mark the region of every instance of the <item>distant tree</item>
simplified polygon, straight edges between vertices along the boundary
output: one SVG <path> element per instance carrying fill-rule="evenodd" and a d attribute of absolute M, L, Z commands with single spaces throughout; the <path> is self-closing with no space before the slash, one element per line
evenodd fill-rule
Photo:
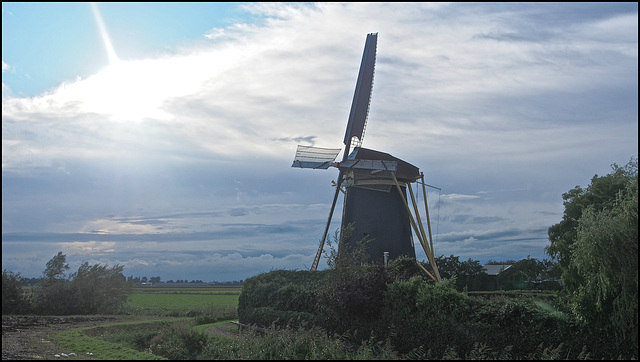
<path fill-rule="evenodd" d="M 66 263 L 66 255 L 62 254 L 62 250 L 59 253 L 47 262 L 45 271 L 43 273 L 44 277 L 50 280 L 63 280 L 65 277 L 65 271 L 69 269 L 69 265 L 64 263 Z"/>
<path fill-rule="evenodd" d="M 70 284 L 70 290 L 73 296 L 73 302 L 70 312 L 75 313 L 89 314 L 104 313 L 115 313 L 126 300 L 127 296 L 128 288 L 125 277 L 121 274 L 125 266 L 117 265 L 109 268 L 105 265 L 96 264 L 90 265 L 86 262 L 79 267 L 78 271 L 72 274 L 72 280 Z"/>
<path fill-rule="evenodd" d="M 34 286 L 40 283 L 41 278 L 24 278 L 23 276 L 22 281 L 22 285 L 25 286 Z"/>
<path fill-rule="evenodd" d="M 70 268 L 66 261 L 66 256 L 60 251 L 51 259 L 47 262 L 41 282 L 36 289 L 35 298 L 35 308 L 38 313 L 43 314 L 61 315 L 66 314 L 70 307 L 71 301 L 68 286 L 68 281 L 65 277 L 65 272 Z"/>
<path fill-rule="evenodd" d="M 517 262 L 510 262 L 511 267 L 498 274 L 497 279 L 499 285 L 506 290 L 515 290 L 530 289 L 533 287 L 533 283 L 540 281 L 543 277 L 543 273 L 546 267 L 544 263 L 528 256 L 528 257 Z"/>
<path fill-rule="evenodd" d="M 90 265 L 86 262 L 79 267 L 77 272 L 70 275 L 69 279 L 65 278 L 64 271 L 70 269 L 66 262 L 66 256 L 60 252 L 48 262 L 41 282 L 36 289 L 35 312 L 39 314 L 61 315 L 80 314 L 115 313 L 126 299 L 127 287 L 126 278 L 122 273 L 124 267 L 119 265 L 109 268 L 100 264 Z"/>
<path fill-rule="evenodd" d="M 479 290 L 481 287 L 483 279 L 487 277 L 483 267 L 478 260 L 473 260 L 470 258 L 466 261 L 460 261 L 458 256 L 451 255 L 446 258 L 443 254 L 436 258 L 436 263 L 438 266 L 441 277 L 448 279 L 456 277 L 456 287 L 458 291 L 467 290 Z"/>
<path fill-rule="evenodd" d="M 148 280 L 149 279 L 145 276 L 144 275 L 141 279 L 141 280 L 142 283 L 146 283 Z"/>
<path fill-rule="evenodd" d="M 20 275 L 20 273 L 14 273 L 5 269 L 2 273 L 2 315 L 11 314 L 20 314 L 28 312 L 30 308 L 29 309 L 30 302 L 22 287 L 23 279 Z"/>

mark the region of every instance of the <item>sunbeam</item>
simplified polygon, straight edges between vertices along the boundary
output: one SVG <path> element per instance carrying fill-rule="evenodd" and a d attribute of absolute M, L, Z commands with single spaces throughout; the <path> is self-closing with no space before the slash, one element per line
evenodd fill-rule
<path fill-rule="evenodd" d="M 104 43 L 109 59 L 111 65 L 115 64 L 120 61 L 111 43 L 110 38 L 101 16 L 100 12 L 96 3 L 90 3 L 94 17 L 99 28 L 100 33 Z"/>

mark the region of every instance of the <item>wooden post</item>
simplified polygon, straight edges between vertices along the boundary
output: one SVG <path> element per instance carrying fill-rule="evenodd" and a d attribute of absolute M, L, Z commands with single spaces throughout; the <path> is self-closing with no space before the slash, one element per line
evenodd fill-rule
<path fill-rule="evenodd" d="M 431 249 L 434 254 L 434 250 L 432 234 L 431 230 L 430 219 L 428 209 L 427 195 L 426 190 L 424 178 L 424 173 L 421 172 L 421 175 L 423 192 L 425 207 L 427 223 L 428 230 Z M 437 278 L 440 280 L 441 278 L 438 270 L 434 260 L 435 273 L 437 274 Z"/>
<path fill-rule="evenodd" d="M 395 172 L 390 172 L 393 178 L 397 188 L 400 196 L 409 215 L 410 222 L 423 248 L 428 255 L 428 246 L 423 239 L 419 229 L 418 228 L 408 205 L 407 201 L 403 195 L 398 181 L 395 175 Z M 439 280 L 434 277 L 434 276 L 427 272 L 427 273 L 434 281 L 438 282 Z"/>

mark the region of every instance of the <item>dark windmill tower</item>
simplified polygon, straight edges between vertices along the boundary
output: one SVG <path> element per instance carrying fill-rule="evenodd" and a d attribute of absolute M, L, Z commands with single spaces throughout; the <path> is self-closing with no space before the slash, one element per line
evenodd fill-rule
<path fill-rule="evenodd" d="M 389 154 L 361 147 L 369 109 L 373 80 L 376 55 L 377 33 L 370 33 L 367 37 L 344 140 L 345 147 L 342 162 L 334 162 L 341 149 L 333 149 L 303 146 L 298 146 L 292 167 L 326 169 L 332 166 L 339 168 L 338 181 L 325 230 L 311 269 L 316 270 L 334 211 L 336 202 L 340 192 L 344 186 L 344 201 L 342 221 L 342 228 L 350 224 L 354 227 L 350 235 L 342 240 L 347 247 L 351 247 L 364 238 L 368 239 L 367 250 L 371 262 L 382 261 L 386 252 L 391 260 L 404 255 L 415 258 L 415 252 L 412 235 L 412 226 L 431 263 L 435 265 L 432 253 L 433 246 L 426 243 L 426 236 L 420 220 L 413 194 L 409 185 L 422 177 L 418 168 Z M 407 189 L 409 189 L 418 222 L 412 216 L 407 201 Z M 436 269 L 434 279 L 440 279 Z"/>

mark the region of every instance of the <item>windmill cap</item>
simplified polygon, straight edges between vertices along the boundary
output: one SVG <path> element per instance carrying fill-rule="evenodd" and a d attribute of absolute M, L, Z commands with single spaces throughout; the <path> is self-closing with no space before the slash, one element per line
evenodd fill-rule
<path fill-rule="evenodd" d="M 420 175 L 419 168 L 409 163 L 391 155 L 390 154 L 374 150 L 360 147 L 355 147 L 349 158 L 357 159 L 372 160 L 393 161 L 397 162 L 396 177 L 399 181 L 410 182 L 414 182 Z"/>

